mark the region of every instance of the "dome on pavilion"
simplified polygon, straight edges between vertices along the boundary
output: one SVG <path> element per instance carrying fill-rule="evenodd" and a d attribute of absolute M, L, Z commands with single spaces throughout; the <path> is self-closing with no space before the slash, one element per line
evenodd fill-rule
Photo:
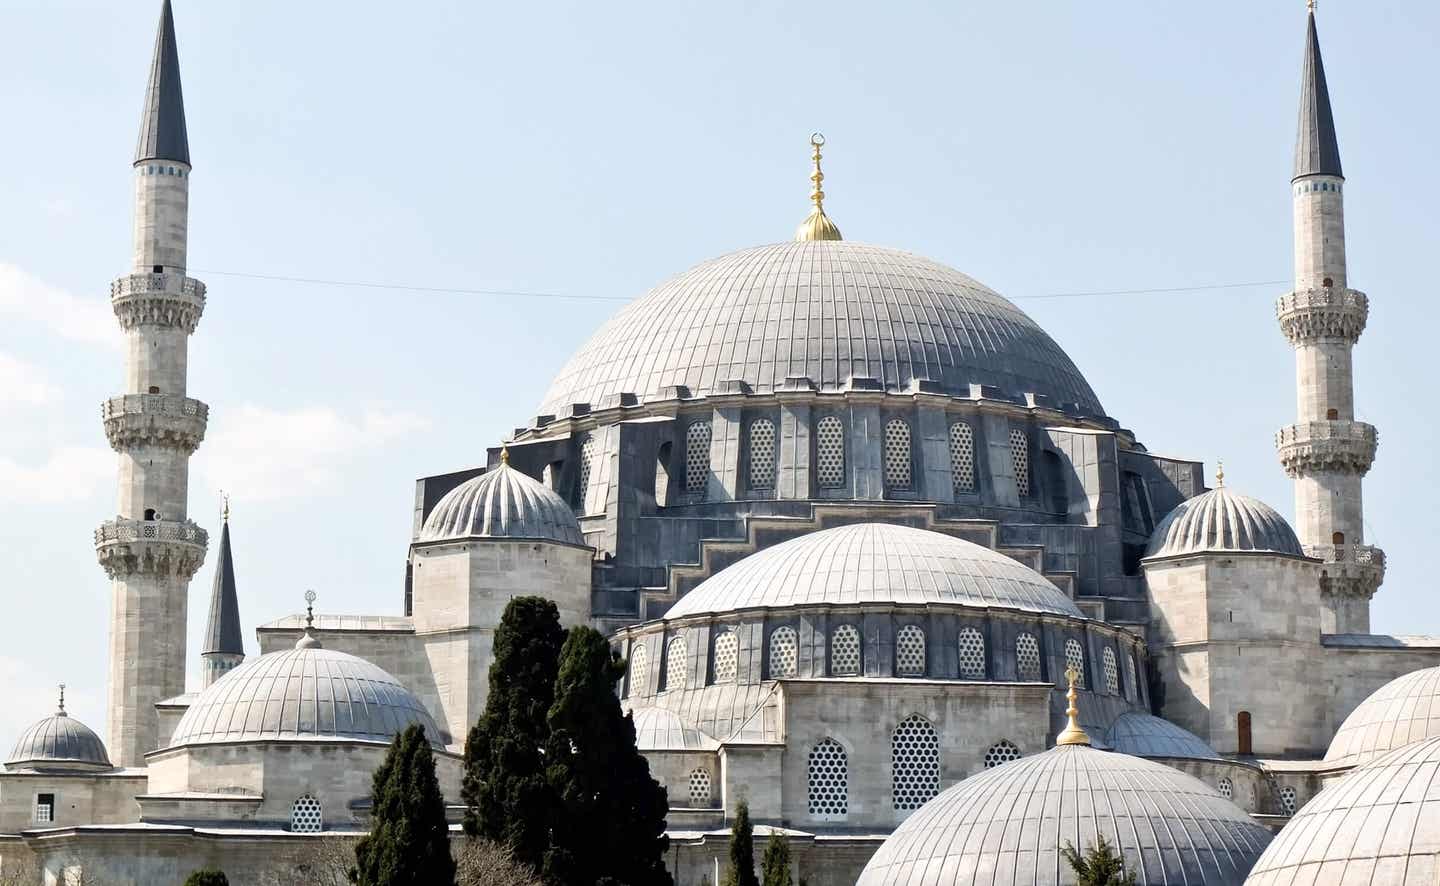
<path fill-rule="evenodd" d="M 1305 554 L 1296 534 L 1282 515 L 1260 500 L 1237 493 L 1223 485 L 1182 502 L 1163 519 L 1152 534 L 1146 558 L 1157 558 L 1209 552 L 1259 552 L 1301 557 Z"/>
<path fill-rule="evenodd" d="M 1361 765 L 1394 749 L 1440 735 L 1440 666 L 1413 671 L 1396 678 L 1375 691 L 1348 715 L 1332 739 L 1324 759 L 1327 764 L 1344 765 Z"/>
<path fill-rule="evenodd" d="M 5 763 L 6 769 L 108 769 L 113 768 L 104 744 L 95 732 L 81 722 L 66 713 L 62 702 L 58 711 L 32 725 L 16 741 Z"/>
<path fill-rule="evenodd" d="M 497 467 L 468 480 L 446 494 L 429 513 L 417 539 L 420 543 L 473 537 L 545 540 L 577 545 L 586 544 L 572 509 L 558 494 L 522 472 L 511 467 L 502 455 L 502 463 Z"/>

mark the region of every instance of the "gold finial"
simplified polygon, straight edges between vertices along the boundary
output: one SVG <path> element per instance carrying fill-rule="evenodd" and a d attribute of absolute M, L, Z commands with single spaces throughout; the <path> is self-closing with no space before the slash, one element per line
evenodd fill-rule
<path fill-rule="evenodd" d="M 1307 0 L 1307 8 L 1310 14 L 1314 14 L 1316 10 L 1316 0 Z"/>
<path fill-rule="evenodd" d="M 502 449 L 500 455 L 500 460 L 502 465 L 508 465 L 509 459 L 508 445 L 502 443 Z"/>
<path fill-rule="evenodd" d="M 1060 732 L 1056 739 L 1056 746 L 1073 745 L 1089 746 L 1091 742 L 1088 736 L 1078 722 L 1078 708 L 1076 704 L 1077 696 L 1076 686 L 1080 677 L 1079 673 L 1073 666 L 1064 671 L 1068 684 L 1067 698 L 1068 704 L 1066 712 L 1068 720 L 1066 727 Z"/>
<path fill-rule="evenodd" d="M 65 705 L 65 694 L 66 684 L 62 682 L 58 684 L 59 694 L 58 710 L 57 713 L 61 716 L 66 716 Z"/>
<path fill-rule="evenodd" d="M 1217 461 L 1217 466 L 1216 479 L 1217 487 L 1224 487 L 1224 480 L 1225 476 L 1223 464 L 1223 459 Z"/>
<path fill-rule="evenodd" d="M 227 523 L 230 517 L 230 496 L 224 490 L 220 490 L 220 494 L 222 499 L 222 522 Z"/>
<path fill-rule="evenodd" d="M 796 241 L 823 240 L 832 240 L 837 241 L 842 239 L 838 226 L 825 214 L 823 207 L 824 194 L 822 184 L 824 177 L 821 167 L 821 149 L 825 143 L 824 135 L 817 132 L 811 135 L 812 156 L 813 170 L 811 175 L 812 185 L 811 200 L 813 207 L 811 212 L 798 228 L 795 237 Z"/>

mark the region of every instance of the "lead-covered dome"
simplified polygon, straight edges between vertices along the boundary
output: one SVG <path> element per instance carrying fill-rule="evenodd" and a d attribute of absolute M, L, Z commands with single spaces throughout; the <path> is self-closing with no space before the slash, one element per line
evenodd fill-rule
<path fill-rule="evenodd" d="M 1039 573 L 996 551 L 938 532 L 885 523 L 861 523 L 809 533 L 750 555 L 699 584 L 668 611 L 666 618 L 748 609 L 840 604 L 944 604 L 1006 608 L 1079 617 L 1083 614 L 1065 594 Z"/>
<path fill-rule="evenodd" d="M 563 414 L 572 403 L 604 404 L 623 392 L 647 398 L 666 386 L 683 385 L 703 397 L 720 382 L 743 380 L 758 394 L 782 389 L 787 377 L 805 376 L 822 389 L 840 389 L 853 377 L 873 379 L 889 392 L 908 392 L 915 381 L 933 382 L 939 392 L 969 397 L 971 383 L 993 386 L 1012 396 L 1033 392 L 1048 397 L 1059 407 L 1088 414 L 1104 414 L 1099 401 L 1072 361 L 1032 319 L 1002 296 L 960 272 L 909 252 L 839 240 L 817 240 L 756 247 L 713 259 L 668 280 L 622 309 L 585 343 L 556 376 L 545 397 L 539 414 Z"/>
<path fill-rule="evenodd" d="M 642 751 L 712 751 L 720 747 L 718 742 L 673 711 L 655 706 L 645 706 L 631 711 L 636 735 L 636 747 Z"/>
<path fill-rule="evenodd" d="M 1293 529 L 1279 513 L 1260 500 L 1236 493 L 1223 485 L 1182 502 L 1163 519 L 1152 535 L 1145 557 L 1164 557 L 1207 552 L 1262 552 L 1304 557 L 1304 551 Z"/>
<path fill-rule="evenodd" d="M 1126 870 L 1136 875 L 1136 884 L 1241 884 L 1272 835 L 1229 801 L 1193 777 L 1168 766 L 1129 755 L 1067 745 L 986 770 L 947 789 L 915 812 L 886 840 L 864 870 L 856 886 L 955 886 L 972 883 L 1037 884 L 1074 884 L 1076 876 L 1059 852 L 1066 840 L 1082 850 L 1094 844 L 1100 834 L 1124 854 Z"/>
<path fill-rule="evenodd" d="M 1347 716 L 1332 740 L 1324 758 L 1326 763 L 1338 765 L 1361 765 L 1394 749 L 1440 735 L 1440 666 L 1411 672 L 1394 679 L 1371 694 Z"/>
<path fill-rule="evenodd" d="M 1163 757 L 1197 759 L 1220 759 L 1220 755 L 1198 736 L 1162 718 L 1139 712 L 1131 711 L 1120 715 L 1111 725 L 1107 734 L 1107 743 L 1114 751 L 1141 757 Z"/>
<path fill-rule="evenodd" d="M 55 714 L 39 721 L 26 730 L 15 743 L 5 765 L 9 769 L 108 769 L 113 768 L 103 743 L 96 733 L 84 724 L 68 715 L 62 706 Z"/>
<path fill-rule="evenodd" d="M 545 540 L 581 546 L 585 544 L 577 519 L 569 505 L 555 492 L 502 460 L 498 467 L 468 480 L 444 496 L 428 515 L 417 539 L 420 543 L 471 537 Z"/>

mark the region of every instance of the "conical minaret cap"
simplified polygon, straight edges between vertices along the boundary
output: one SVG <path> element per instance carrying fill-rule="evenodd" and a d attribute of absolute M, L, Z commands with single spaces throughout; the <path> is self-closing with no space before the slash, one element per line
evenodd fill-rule
<path fill-rule="evenodd" d="M 146 92 L 135 162 L 139 163 L 149 160 L 169 160 L 190 164 L 190 158 L 174 21 L 170 0 L 164 0 L 155 44 L 149 81 Z"/>
<path fill-rule="evenodd" d="M 222 531 L 202 654 L 230 654 L 243 655 L 244 651 L 238 604 L 238 596 L 232 552 L 229 524 L 229 506 L 227 497 L 224 509 Z"/>
<path fill-rule="evenodd" d="M 1308 16 L 1306 42 L 1302 78 L 1302 89 L 1294 167 L 1294 178 L 1315 175 L 1343 176 L 1337 137 L 1316 26 L 1313 6 Z"/>

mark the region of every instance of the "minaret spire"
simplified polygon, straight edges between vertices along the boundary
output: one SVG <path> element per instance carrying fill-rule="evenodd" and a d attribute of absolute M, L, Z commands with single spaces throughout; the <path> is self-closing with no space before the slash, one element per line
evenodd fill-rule
<path fill-rule="evenodd" d="M 135 162 L 150 160 L 171 160 L 189 164 L 190 157 L 173 14 L 170 0 L 164 0 L 155 43 L 149 82 L 146 92 Z"/>
<path fill-rule="evenodd" d="M 227 494 L 223 499 L 221 535 L 202 655 L 202 689 L 245 660 L 229 526 L 230 502 Z"/>
<path fill-rule="evenodd" d="M 1309 8 L 1302 80 L 1302 88 L 1293 178 L 1297 179 L 1310 175 L 1327 175 L 1343 177 L 1338 142 L 1318 37 L 1313 1 Z"/>

